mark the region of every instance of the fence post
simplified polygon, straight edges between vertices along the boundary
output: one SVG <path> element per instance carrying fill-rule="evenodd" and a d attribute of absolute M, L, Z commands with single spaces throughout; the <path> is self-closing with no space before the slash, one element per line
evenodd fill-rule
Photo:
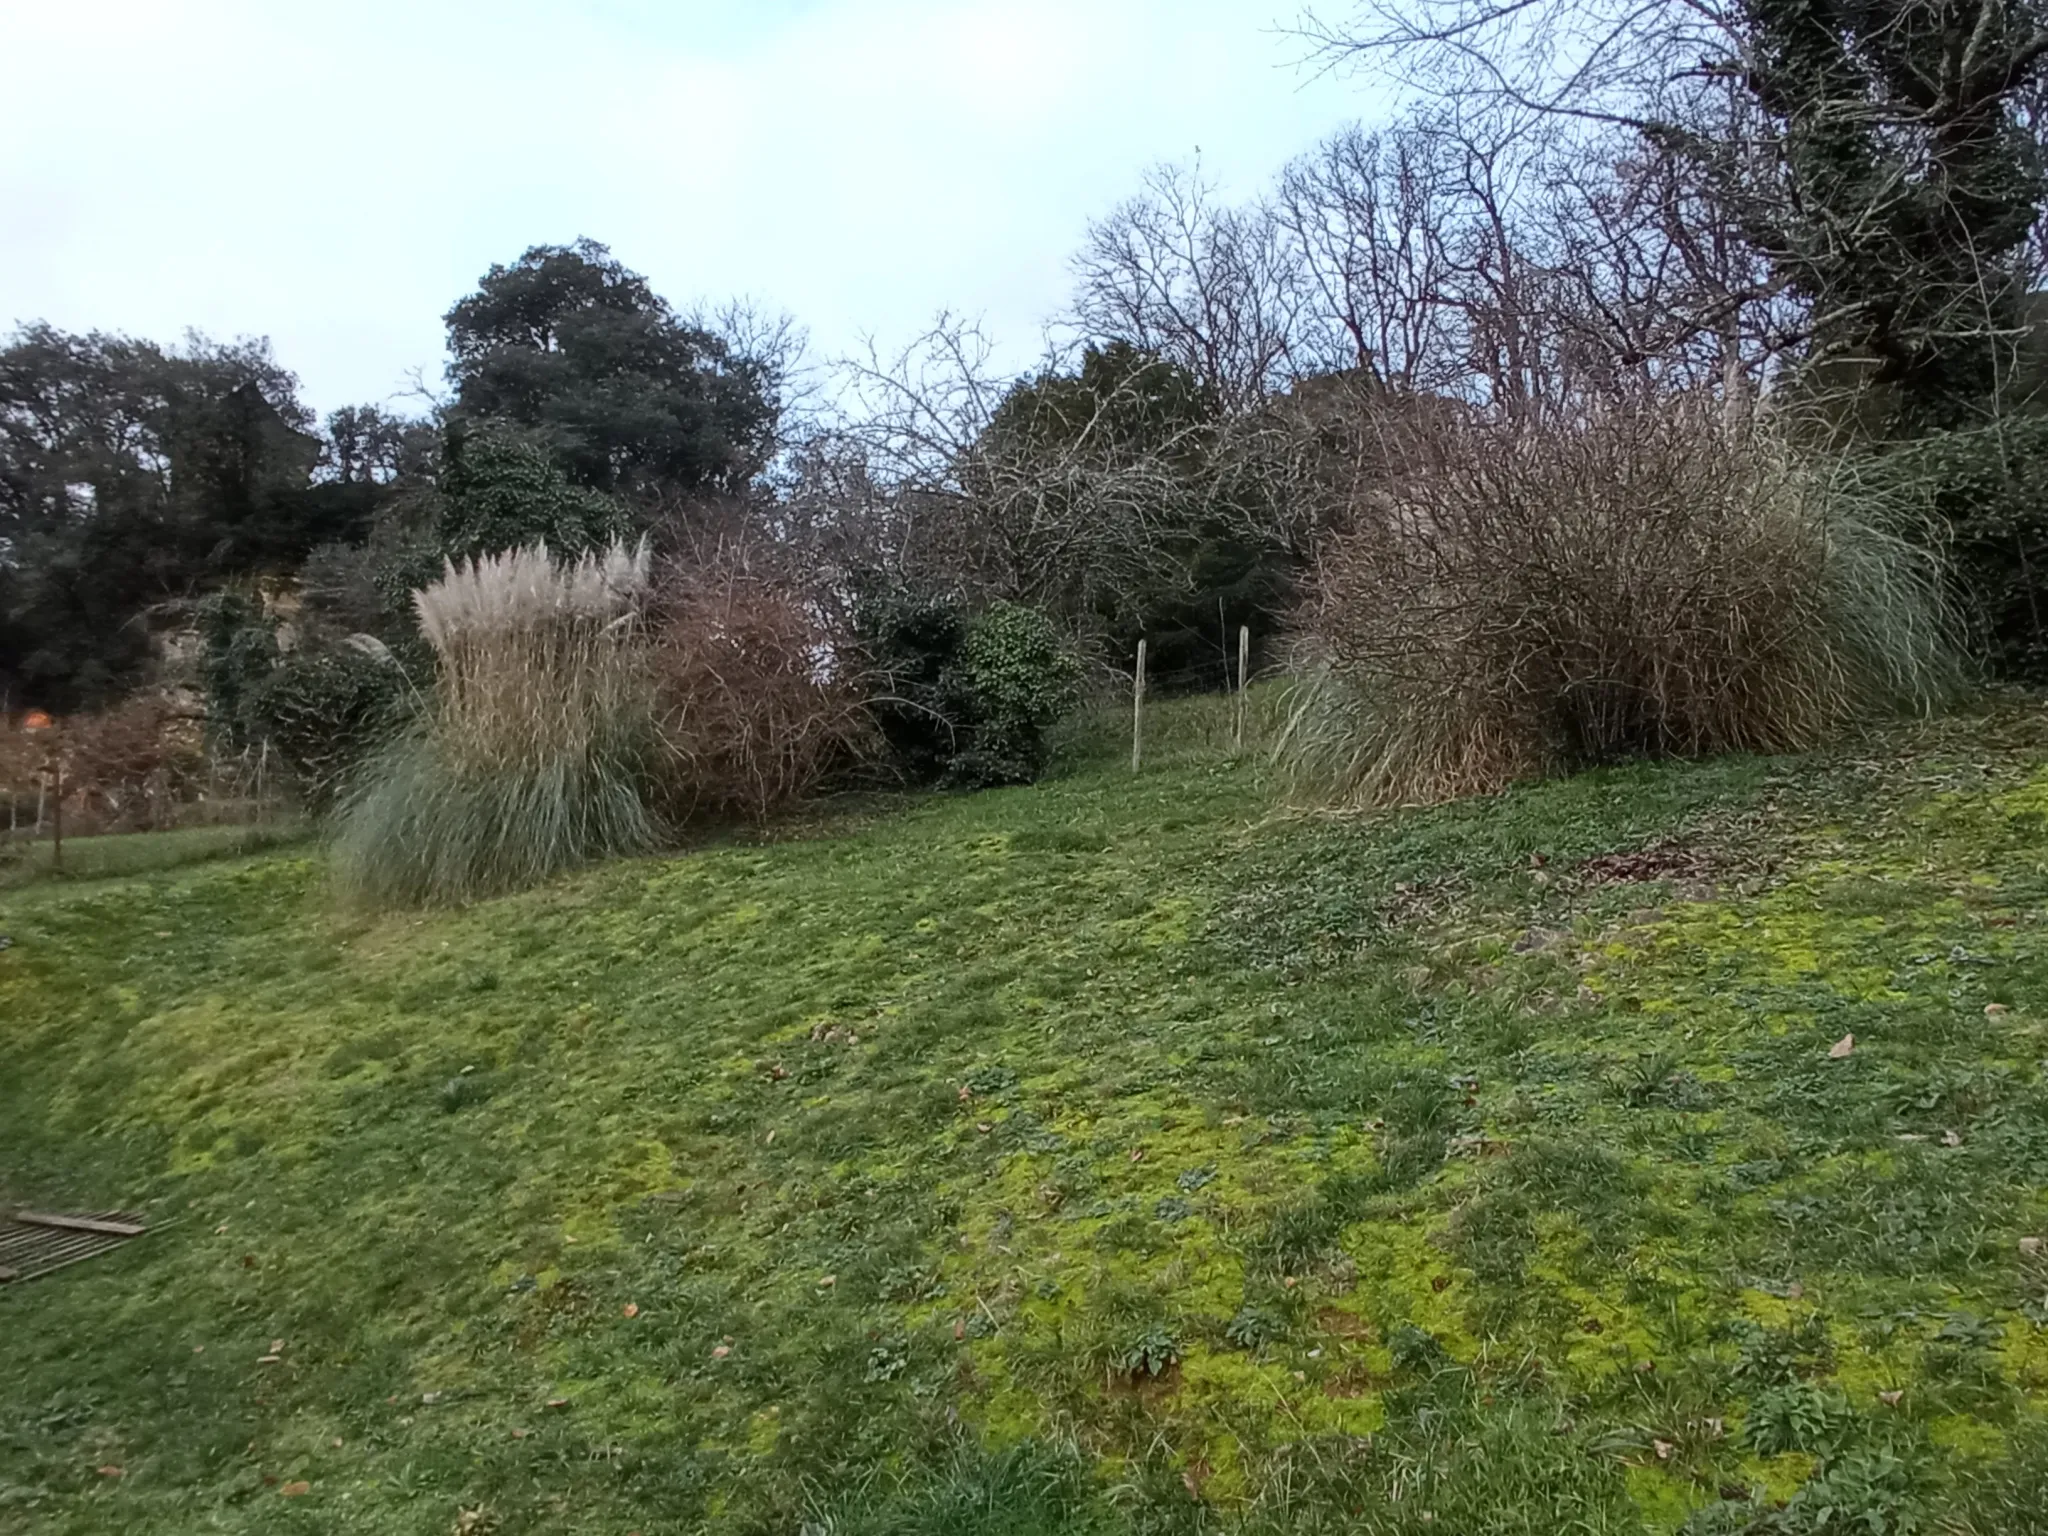
<path fill-rule="evenodd" d="M 1235 718 L 1235 752 L 1241 756 L 1244 750 L 1248 708 L 1247 692 L 1250 634 L 1248 624 L 1239 629 L 1237 690 Z"/>
<path fill-rule="evenodd" d="M 1142 639 L 1138 642 L 1134 683 L 1132 769 L 1134 773 L 1140 771 L 1142 759 L 1142 724 L 1146 677 L 1147 642 Z"/>
<path fill-rule="evenodd" d="M 63 869 L 63 789 L 61 748 L 53 757 L 53 770 L 54 782 L 52 798 L 53 832 L 53 846 L 52 869 L 60 873 Z"/>

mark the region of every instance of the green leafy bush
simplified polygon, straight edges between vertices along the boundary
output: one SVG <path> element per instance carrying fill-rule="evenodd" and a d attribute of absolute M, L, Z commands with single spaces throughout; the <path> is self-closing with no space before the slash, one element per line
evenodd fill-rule
<path fill-rule="evenodd" d="M 450 432 L 440 483 L 444 498 L 440 521 L 441 546 L 450 559 L 498 553 L 539 544 L 573 556 L 601 548 L 627 536 L 629 518 L 623 505 L 609 496 L 574 485 L 559 469 L 545 446 L 510 426 L 495 422 L 485 422 Z"/>
<path fill-rule="evenodd" d="M 966 633 L 959 662 L 971 716 L 972 744 L 955 758 L 948 775 L 957 783 L 980 785 L 1032 782 L 1044 772 L 1051 754 L 1049 731 L 1079 703 L 1079 667 L 1048 619 L 1030 608 L 999 602 L 986 610 Z"/>
<path fill-rule="evenodd" d="M 957 603 L 898 592 L 882 592 L 865 597 L 856 610 L 856 630 L 881 686 L 873 713 L 889 748 L 906 779 L 976 787 L 1030 782 L 1044 774 L 1052 753 L 1051 731 L 1079 702 L 1080 667 L 1049 620 L 1033 609 L 1007 602 L 994 603 L 971 622 Z"/>
<path fill-rule="evenodd" d="M 398 732 L 410 716 L 414 695 L 410 679 L 386 648 L 364 636 L 355 642 L 328 648 L 303 648 L 286 654 L 254 693 L 254 711 L 271 743 L 295 775 L 310 810 L 325 811 L 337 802 L 355 771 Z"/>
<path fill-rule="evenodd" d="M 1957 603 L 1966 624 L 1970 649 L 1998 675 L 2033 681 L 2048 680 L 2048 414 L 2013 415 L 1976 430 L 1932 434 L 1895 447 L 1863 465 L 1874 494 L 1908 498 L 1926 510 L 1943 546 Z"/>
<path fill-rule="evenodd" d="M 260 691 L 280 657 L 276 629 L 257 599 L 239 590 L 225 589 L 206 596 L 197 606 L 197 625 L 203 645 L 201 668 L 209 728 L 217 743 L 236 751 L 265 734 L 259 704 Z"/>
<path fill-rule="evenodd" d="M 959 604 L 882 586 L 869 586 L 854 605 L 854 631 L 878 682 L 873 714 L 888 751 L 902 777 L 917 784 L 939 781 L 964 743 L 966 705 L 957 674 L 958 657 L 968 624 Z"/>

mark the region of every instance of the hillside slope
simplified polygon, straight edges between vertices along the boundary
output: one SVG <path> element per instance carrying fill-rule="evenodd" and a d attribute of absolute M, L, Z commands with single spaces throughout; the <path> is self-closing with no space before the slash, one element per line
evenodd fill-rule
<path fill-rule="evenodd" d="M 307 852 L 0 897 L 0 1191 L 50 1204 L 148 1210 L 160 1229 L 111 1256 L 0 1295 L 0 1529 L 28 1532 L 1315 1531 L 2048 1530 L 2048 1123 L 2048 724 L 2017 708 L 1816 758 L 1617 770 L 1438 810 L 1340 822 L 1276 818 L 1254 767 L 1189 757 L 1138 777 L 1104 764 L 1047 785 L 839 817 L 802 839 L 615 866 L 456 914 L 372 920 L 337 914 Z"/>

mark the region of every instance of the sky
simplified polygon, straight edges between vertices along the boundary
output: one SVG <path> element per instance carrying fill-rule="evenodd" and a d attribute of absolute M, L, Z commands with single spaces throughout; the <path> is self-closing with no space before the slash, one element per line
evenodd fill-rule
<path fill-rule="evenodd" d="M 1295 0 L 363 0 L 339 7 L 283 0 L 0 0 L 0 323 L 35 321 L 173 340 L 192 327 L 219 338 L 266 335 L 319 411 L 354 402 L 398 403 L 416 371 L 437 382 L 443 360 L 441 314 L 489 268 L 534 245 L 598 238 L 679 307 L 745 295 L 807 327 L 817 359 L 909 340 L 942 308 L 980 318 L 1020 367 L 1071 290 L 1068 262 L 1090 220 L 1114 209 L 1153 164 L 1196 158 L 1227 195 L 1249 194 L 1322 135 L 1377 113 L 1372 82 L 1304 67 Z"/>

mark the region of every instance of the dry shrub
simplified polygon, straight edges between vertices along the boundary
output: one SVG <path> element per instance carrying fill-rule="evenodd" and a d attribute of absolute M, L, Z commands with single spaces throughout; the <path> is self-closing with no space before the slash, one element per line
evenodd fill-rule
<path fill-rule="evenodd" d="M 95 714 L 73 717 L 64 723 L 61 736 L 67 802 L 80 801 L 95 830 L 153 829 L 171 823 L 178 800 L 205 769 L 199 729 L 190 715 L 162 696 L 144 693 Z"/>
<path fill-rule="evenodd" d="M 1936 563 L 1887 528 L 1888 509 L 1850 496 L 1834 466 L 1728 430 L 1706 403 L 1667 399 L 1612 406 L 1563 425 L 1442 418 L 1403 448 L 1406 474 L 1358 498 L 1346 530 L 1331 540 L 1295 622 L 1303 677 L 1282 750 L 1300 790 L 1325 803 L 1360 805 L 1429 801 L 1497 789 L 1513 781 L 1629 758 L 1806 749 L 1856 720 L 1901 708 L 1932 708 L 1955 677 Z"/>
<path fill-rule="evenodd" d="M 739 816 L 759 820 L 813 793 L 830 776 L 869 749 L 875 736 L 856 648 L 834 630 L 828 608 L 809 599 L 801 586 L 739 540 L 723 539 L 666 569 L 658 594 L 652 659 L 673 813 L 678 816 Z"/>
<path fill-rule="evenodd" d="M 345 891 L 376 904 L 460 901 L 519 888 L 591 859 L 652 849 L 659 832 L 650 804 L 658 754 L 644 610 L 648 578 L 648 551 L 616 545 L 602 554 L 560 563 L 542 545 L 447 566 L 443 578 L 414 597 L 420 626 L 437 659 L 437 688 L 417 727 L 381 755 L 340 811 L 336 869 Z"/>

